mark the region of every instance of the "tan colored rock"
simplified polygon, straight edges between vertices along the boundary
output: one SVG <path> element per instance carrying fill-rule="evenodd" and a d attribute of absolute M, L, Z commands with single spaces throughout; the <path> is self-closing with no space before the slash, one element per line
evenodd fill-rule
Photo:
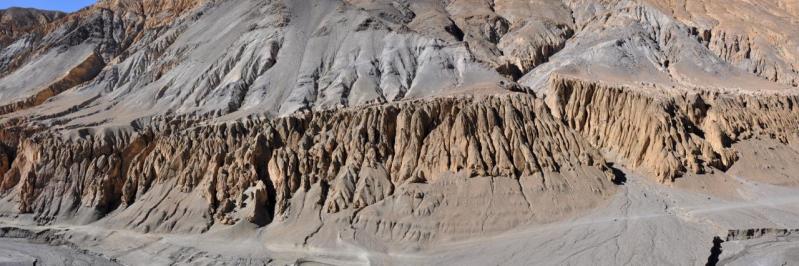
<path fill-rule="evenodd" d="M 516 229 L 521 225 L 558 222 L 601 206 L 619 190 L 612 182 L 624 181 L 608 160 L 665 183 L 693 174 L 728 171 L 776 184 L 797 184 L 791 173 L 799 155 L 793 147 L 799 139 L 799 96 L 789 88 L 795 85 L 795 30 L 780 25 L 795 25 L 797 5 L 789 2 L 715 1 L 582 0 L 252 1 L 156 0 L 106 0 L 58 20 L 20 21 L 30 27 L 0 30 L 0 145 L 0 184 L 0 217 L 15 217 L 22 212 L 39 224 L 84 224 L 149 233 L 237 233 L 258 227 L 269 249 L 273 243 L 291 243 L 287 247 L 327 255 L 326 245 L 385 244 L 411 249 L 417 244 L 464 239 Z M 620 197 L 628 202 L 612 206 L 619 217 L 632 218 L 667 201 L 665 194 L 642 201 L 658 184 L 635 179 Z M 662 217 L 672 218 L 674 207 L 668 204 Z M 692 182 L 704 186 L 720 178 Z M 737 187 L 727 184 L 722 191 L 733 191 Z"/>
<path fill-rule="evenodd" d="M 686 172 L 703 173 L 715 168 L 724 170 L 732 166 L 737 159 L 736 152 L 730 147 L 734 141 L 743 140 L 759 135 L 767 135 L 785 142 L 799 132 L 794 123 L 799 120 L 799 111 L 794 103 L 798 100 L 797 95 L 785 95 L 777 93 L 752 94 L 670 91 L 648 91 L 626 86 L 615 86 L 565 77 L 552 78 L 546 102 L 565 123 L 579 132 L 597 147 L 609 151 L 632 168 L 642 168 L 654 175 L 662 182 L 671 181 Z"/>
<path fill-rule="evenodd" d="M 720 58 L 759 76 L 764 79 L 795 87 L 799 86 L 799 69 L 795 62 L 799 61 L 799 52 L 792 47 L 799 45 L 799 33 L 796 29 L 799 23 L 796 19 L 798 3 L 794 0 L 766 1 L 753 2 L 736 0 L 732 1 L 718 0 L 659 0 L 657 1 L 647 1 L 693 28 L 693 33 L 697 39 Z"/>
<path fill-rule="evenodd" d="M 126 135 L 67 140 L 46 133 L 36 137 L 41 145 L 24 145 L 10 172 L 18 171 L 20 175 L 6 175 L 6 187 L 21 186 L 20 209 L 35 212 L 44 219 L 64 214 L 68 209 L 59 207 L 63 201 L 52 192 L 71 191 L 70 203 L 104 214 L 116 209 L 151 204 L 150 190 L 173 183 L 162 200 L 179 201 L 191 194 L 201 198 L 210 214 L 203 219 L 214 217 L 223 223 L 233 223 L 240 218 L 262 224 L 272 219 L 283 219 L 294 207 L 291 202 L 295 194 L 307 192 L 313 185 L 329 186 L 322 199 L 326 212 L 335 213 L 350 209 L 362 209 L 391 197 L 400 185 L 411 183 L 432 183 L 445 176 L 464 171 L 470 176 L 498 176 L 510 178 L 588 167 L 605 173 L 602 183 L 610 181 L 613 177 L 600 154 L 577 134 L 552 118 L 540 100 L 528 95 L 514 94 L 483 99 L 447 98 L 332 111 L 299 113 L 289 117 L 266 121 L 249 120 L 198 127 L 149 129 L 131 137 Z M 242 215 L 234 214 L 240 209 L 247 209 Z M 33 186 L 34 182 L 44 182 L 44 186 Z"/>
<path fill-rule="evenodd" d="M 251 206 L 244 207 L 246 208 L 245 219 L 252 224 L 264 225 L 271 220 L 272 213 L 269 212 L 270 209 L 268 205 L 270 197 L 267 186 L 260 180 L 254 184 L 256 185 L 244 192 L 247 198 L 247 204 Z"/>

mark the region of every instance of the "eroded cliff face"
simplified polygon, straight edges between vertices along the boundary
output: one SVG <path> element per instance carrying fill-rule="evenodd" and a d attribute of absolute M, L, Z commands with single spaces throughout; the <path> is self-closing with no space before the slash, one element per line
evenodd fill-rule
<path fill-rule="evenodd" d="M 216 224 L 302 224 L 306 228 L 350 225 L 374 235 L 397 241 L 431 241 L 442 235 L 468 235 L 508 229 L 523 223 L 551 221 L 596 206 L 614 192 L 617 179 L 605 158 L 652 175 L 660 182 L 670 182 L 686 173 L 703 173 L 729 169 L 738 159 L 733 143 L 755 137 L 768 137 L 787 144 L 797 139 L 797 95 L 700 92 L 672 89 L 656 91 L 555 76 L 545 100 L 524 93 L 499 96 L 441 98 L 323 111 L 306 111 L 282 118 L 250 118 L 228 122 L 202 122 L 205 118 L 158 119 L 133 133 L 77 131 L 72 137 L 42 131 L 22 137 L 11 160 L 2 179 L 4 214 L 32 213 L 41 224 L 55 221 L 92 222 L 102 218 L 108 225 L 150 232 L 204 232 Z M 483 213 L 508 214 L 487 227 Z M 455 206 L 478 200 L 489 205 L 476 204 L 470 212 Z M 489 202 L 506 202 L 501 209 Z M 545 204 L 554 198 L 559 204 Z M 309 219 L 320 225 L 306 225 Z M 440 225 L 431 229 L 432 220 Z"/>
<path fill-rule="evenodd" d="M 797 234 L 799 231 L 798 229 L 788 229 L 766 228 L 755 228 L 751 229 L 743 229 L 729 230 L 725 241 L 748 240 L 755 239 L 763 237 L 784 237 Z"/>
<path fill-rule="evenodd" d="M 603 205 L 625 181 L 615 167 L 624 167 L 666 185 L 683 176 L 735 169 L 740 156 L 754 157 L 765 149 L 744 141 L 763 138 L 774 145 L 797 145 L 799 137 L 794 46 L 796 33 L 773 26 L 779 21 L 791 24 L 780 5 L 734 2 L 770 16 L 760 24 L 766 32 L 740 23 L 752 19 L 721 10 L 701 11 L 724 4 L 716 1 L 572 0 L 535 1 L 511 0 L 403 1 L 107 0 L 49 23 L 41 19 L 11 37 L 0 49 L 0 216 L 31 218 L 38 224 L 91 224 L 109 228 L 162 233 L 201 233 L 245 227 L 258 229 L 268 244 L 284 242 L 303 247 L 325 247 L 331 240 L 361 243 L 435 243 L 504 231 L 526 224 L 556 222 Z M 796 184 L 787 173 L 780 184 Z"/>
<path fill-rule="evenodd" d="M 541 100 L 529 95 L 516 95 L 482 98 L 446 98 L 323 112 L 306 112 L 274 120 L 251 119 L 213 125 L 197 125 L 192 122 L 164 122 L 131 135 L 87 135 L 73 140 L 46 133 L 37 134 L 21 142 L 15 159 L 2 180 L 4 199 L 22 213 L 33 213 L 42 224 L 58 218 L 89 222 L 109 215 L 125 227 L 146 231 L 172 232 L 177 231 L 203 232 L 215 223 L 227 224 L 250 222 L 262 225 L 285 219 L 302 207 L 292 203 L 299 191 L 308 192 L 314 186 L 321 190 L 318 200 L 320 212 L 329 213 L 363 209 L 376 204 L 404 204 L 432 196 L 434 206 L 410 206 L 412 215 L 429 218 L 451 210 L 438 205 L 465 197 L 464 192 L 449 191 L 446 184 L 469 183 L 469 178 L 490 177 L 491 182 L 506 182 L 501 187 L 520 197 L 523 208 L 499 229 L 507 229 L 540 214 L 535 220 L 543 221 L 596 205 L 613 192 L 613 174 L 598 151 L 575 132 L 553 118 Z M 360 223 L 367 227 L 401 216 L 403 209 L 396 205 L 382 214 L 364 213 Z M 541 207 L 531 200 L 551 194 L 555 197 L 570 197 L 570 193 L 580 193 L 586 200 L 564 200 L 560 206 L 546 206 L 547 212 L 535 213 Z M 467 211 L 462 224 L 478 223 L 475 216 Z M 505 197 L 489 190 L 482 200 Z M 428 238 L 434 230 L 427 229 Z"/>
<path fill-rule="evenodd" d="M 89 53 L 84 59 L 62 76 L 35 93 L 35 94 L 4 105 L 0 105 L 0 115 L 6 114 L 36 106 L 41 104 L 64 91 L 70 89 L 94 78 L 101 71 L 105 64 L 97 53 Z"/>
<path fill-rule="evenodd" d="M 663 182 L 671 181 L 687 172 L 702 174 L 715 169 L 726 170 L 737 160 L 737 152 L 731 148 L 732 143 L 758 136 L 763 136 L 776 139 L 786 144 L 790 141 L 795 142 L 799 132 L 796 126 L 799 116 L 796 104 L 799 99 L 796 95 L 779 93 L 749 94 L 674 89 L 670 88 L 637 88 L 586 81 L 567 77 L 555 76 L 550 80 L 551 86 L 546 100 L 556 116 L 578 132 L 596 147 L 607 152 L 609 157 L 622 161 L 632 167 L 646 170 Z"/>
<path fill-rule="evenodd" d="M 799 65 L 796 64 L 799 54 L 795 48 L 799 41 L 799 33 L 795 29 L 798 22 L 794 19 L 797 14 L 796 1 L 762 1 L 758 2 L 738 1 L 670 1 L 648 1 L 691 27 L 691 32 L 699 41 L 720 58 L 762 78 L 794 87 L 799 86 Z"/>

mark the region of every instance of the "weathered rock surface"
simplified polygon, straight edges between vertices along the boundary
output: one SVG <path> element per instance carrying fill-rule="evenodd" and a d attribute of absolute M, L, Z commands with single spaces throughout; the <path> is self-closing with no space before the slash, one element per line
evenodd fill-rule
<path fill-rule="evenodd" d="M 691 31 L 701 42 L 722 59 L 765 79 L 795 87 L 799 86 L 799 69 L 796 63 L 799 59 L 796 47 L 799 43 L 799 33 L 795 29 L 797 25 L 796 17 L 799 13 L 799 9 L 796 1 L 763 1 L 759 2 L 737 1 L 650 1 L 655 5 L 692 27 Z M 757 19 L 750 17 L 755 15 Z"/>
<path fill-rule="evenodd" d="M 661 182 L 670 181 L 686 172 L 700 174 L 713 169 L 727 170 L 737 159 L 737 152 L 731 148 L 732 143 L 758 136 L 767 136 L 786 144 L 799 136 L 799 130 L 796 126 L 799 116 L 796 103 L 799 99 L 798 95 L 746 94 L 693 91 L 670 89 L 654 91 L 589 82 L 562 77 L 554 77 L 548 94 L 547 102 L 557 116 L 595 145 L 634 168 L 642 168 L 660 178 Z"/>
<path fill-rule="evenodd" d="M 621 167 L 640 173 L 666 187 L 692 177 L 708 191 L 733 191 L 734 185 L 722 184 L 715 190 L 704 187 L 723 174 L 745 177 L 771 185 L 796 186 L 795 165 L 799 156 L 799 102 L 797 62 L 799 4 L 795 1 L 547 0 L 422 0 L 418 1 L 350 0 L 293 1 L 227 0 L 104 0 L 72 14 L 16 9 L 0 11 L 0 200 L 0 216 L 41 225 L 78 224 L 139 233 L 236 234 L 255 231 L 271 250 L 327 253 L 325 249 L 369 245 L 371 250 L 413 249 L 507 231 L 520 226 L 559 222 L 605 205 L 625 181 Z M 647 191 L 659 191 L 644 186 L 635 200 L 648 200 Z M 670 199 L 657 195 L 669 214 Z M 629 209 L 630 202 L 611 205 Z"/>
<path fill-rule="evenodd" d="M 78 216 L 88 222 L 120 209 L 125 210 L 114 218 L 124 220 L 131 228 L 169 232 L 181 230 L 202 232 L 215 222 L 234 223 L 242 219 L 263 224 L 274 218 L 281 219 L 292 208 L 290 200 L 299 190 L 306 191 L 317 184 L 326 187 L 320 202 L 324 204 L 326 213 L 335 213 L 347 209 L 363 209 L 413 187 L 417 196 L 434 193 L 440 202 L 448 198 L 439 190 L 427 188 L 445 176 L 490 176 L 494 179 L 512 180 L 517 194 L 525 197 L 548 191 L 584 191 L 600 199 L 612 191 L 613 175 L 601 155 L 575 132 L 552 118 L 542 101 L 525 94 L 482 99 L 454 98 L 336 111 L 306 112 L 275 120 L 248 119 L 241 122 L 196 126 L 186 123 L 165 122 L 132 135 L 106 135 L 103 139 L 89 135 L 82 138 L 68 139 L 47 133 L 40 133 L 24 140 L 17 149 L 17 157 L 2 180 L 6 202 L 15 204 L 20 213 L 34 213 L 40 222 Z M 554 208 L 585 208 L 596 203 L 579 201 Z M 204 199 L 199 208 L 194 197 Z M 204 222 L 187 224 L 184 219 Z M 235 213 L 246 208 L 242 217 Z"/>
<path fill-rule="evenodd" d="M 27 34 L 36 29 L 55 20 L 62 18 L 66 14 L 56 11 L 45 11 L 33 9 L 21 8 L 10 8 L 8 9 L 0 10 L 0 47 L 5 47 L 21 36 Z"/>

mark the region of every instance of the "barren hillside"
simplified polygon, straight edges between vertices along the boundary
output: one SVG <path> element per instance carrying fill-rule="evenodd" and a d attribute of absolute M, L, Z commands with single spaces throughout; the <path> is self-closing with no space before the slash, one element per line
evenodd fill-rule
<path fill-rule="evenodd" d="M 58 265 L 54 258 L 75 249 L 74 263 L 171 264 L 476 264 L 673 264 L 738 263 L 799 263 L 791 254 L 799 245 L 793 234 L 799 223 L 799 73 L 799 2 L 794 0 L 536 0 L 103 0 L 72 14 L 26 9 L 0 10 L 0 230 L 0 237 L 25 239 L 63 246 L 37 256 L 37 243 L 11 244 L 10 262 L 41 261 Z M 737 236 L 761 229 L 775 234 Z"/>

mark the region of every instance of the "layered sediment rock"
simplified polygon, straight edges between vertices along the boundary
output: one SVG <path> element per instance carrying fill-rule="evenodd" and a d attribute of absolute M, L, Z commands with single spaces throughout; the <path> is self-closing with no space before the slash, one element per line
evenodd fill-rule
<path fill-rule="evenodd" d="M 793 54 L 781 56 L 775 53 L 792 53 L 789 51 L 778 51 L 781 50 L 773 46 L 777 46 L 780 39 L 763 40 L 761 36 L 751 36 L 746 33 L 733 32 L 728 32 L 723 29 L 702 30 L 708 48 L 715 53 L 721 58 L 741 67 L 765 79 L 772 81 L 781 83 L 795 87 L 799 86 L 799 66 L 789 61 L 785 62 L 781 57 L 796 58 L 799 54 Z M 794 38 L 799 40 L 799 36 Z"/>
<path fill-rule="evenodd" d="M 1 179 L 6 200 L 23 213 L 34 213 L 40 222 L 79 215 L 89 222 L 119 209 L 128 210 L 114 216 L 129 227 L 146 231 L 203 231 L 215 223 L 230 224 L 245 221 L 262 225 L 286 219 L 301 206 L 292 206 L 292 200 L 299 191 L 319 190 L 319 211 L 329 214 L 364 209 L 379 203 L 388 209 L 404 195 L 438 195 L 439 200 L 454 196 L 434 187 L 451 182 L 446 176 L 485 177 L 516 179 L 521 193 L 528 200 L 531 187 L 540 186 L 541 191 L 570 191 L 576 185 L 561 180 L 574 180 L 598 195 L 607 195 L 614 177 L 603 156 L 649 172 L 665 183 L 687 172 L 698 173 L 729 168 L 738 157 L 730 144 L 756 136 L 767 136 L 787 143 L 797 136 L 795 121 L 799 121 L 795 96 L 776 94 L 752 95 L 709 92 L 652 91 L 558 76 L 554 77 L 546 101 L 526 94 L 478 98 L 445 98 L 324 111 L 306 111 L 282 118 L 269 119 L 255 118 L 216 124 L 199 124 L 189 119 L 156 120 L 134 133 L 104 133 L 81 130 L 79 138 L 44 132 L 21 138 L 12 162 Z M 354 222 L 363 228 L 378 225 L 393 216 L 365 211 Z M 187 227 L 180 224 L 183 219 L 196 221 Z M 572 203 L 582 209 L 589 205 Z"/>
<path fill-rule="evenodd" d="M 659 1 L 648 1 L 691 27 L 691 32 L 699 41 L 720 58 L 736 66 L 767 80 L 795 87 L 799 85 L 799 67 L 796 63 L 799 55 L 794 47 L 799 43 L 799 33 L 795 30 L 798 22 L 794 19 L 797 15 L 796 1 L 765 1 L 753 2 L 747 1 L 689 0 L 683 1 L 661 0 Z"/>
<path fill-rule="evenodd" d="M 0 144 L 0 176 L 4 176 L 7 171 L 9 170 L 11 162 L 13 158 L 14 157 L 9 155 L 11 155 L 4 146 L 4 145 Z"/>

